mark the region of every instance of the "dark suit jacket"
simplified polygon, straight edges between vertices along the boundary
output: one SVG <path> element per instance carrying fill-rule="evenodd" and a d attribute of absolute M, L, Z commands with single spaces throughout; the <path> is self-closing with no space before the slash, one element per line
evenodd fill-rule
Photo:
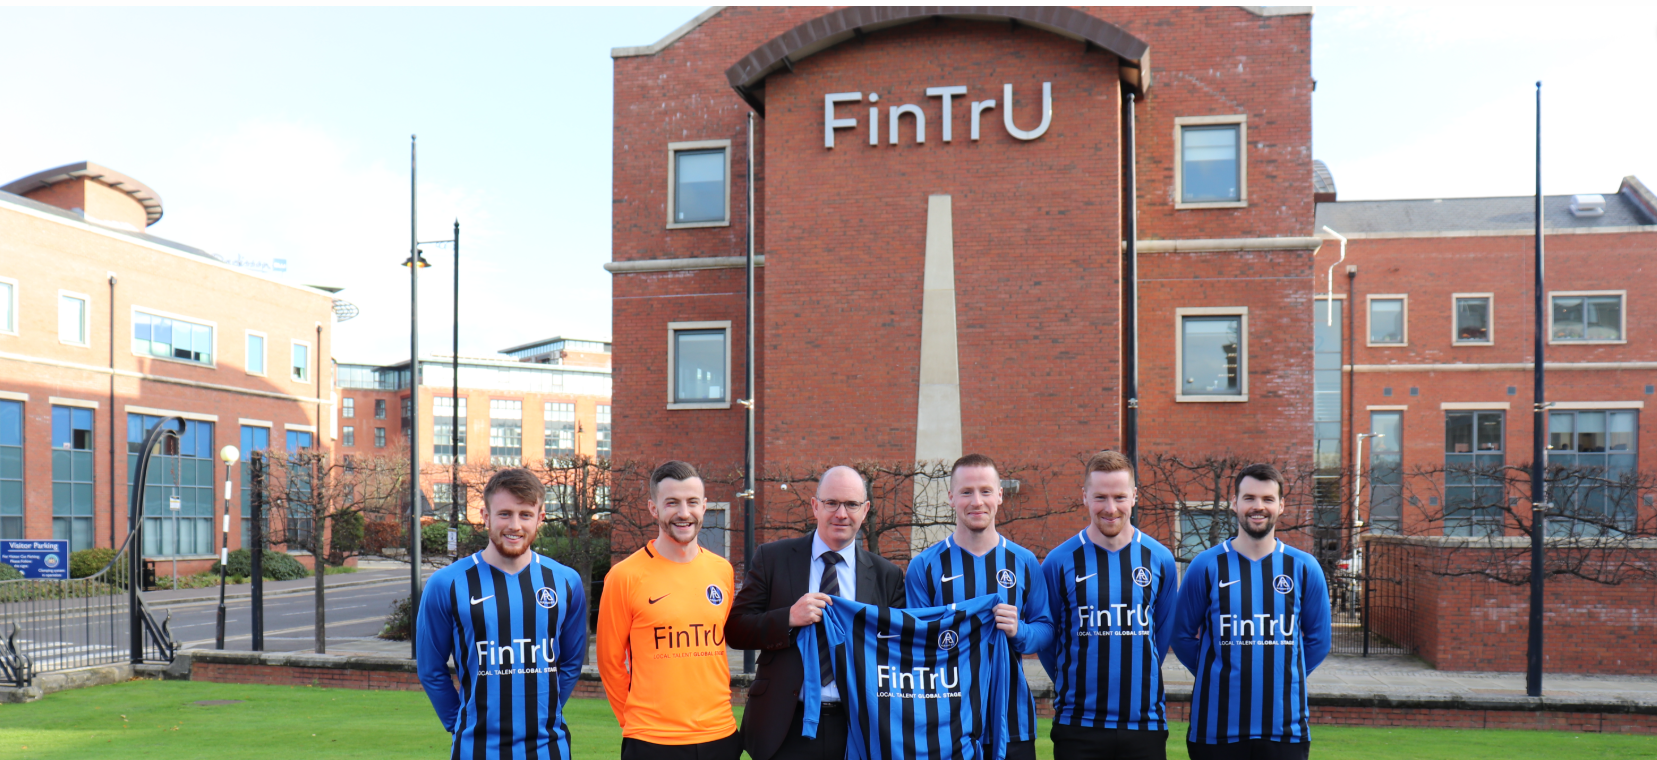
<path fill-rule="evenodd" d="M 748 700 L 742 723 L 745 747 L 752 760 L 770 760 L 787 735 L 802 686 L 804 668 L 788 622 L 790 608 L 808 589 L 813 535 L 799 538 L 779 540 L 759 546 L 748 564 L 748 571 L 729 613 L 726 628 L 726 640 L 733 648 L 759 650 L 758 671 L 748 693 Z M 904 577 L 902 571 L 887 560 L 858 546 L 856 550 L 856 601 L 888 607 L 905 607 Z"/>

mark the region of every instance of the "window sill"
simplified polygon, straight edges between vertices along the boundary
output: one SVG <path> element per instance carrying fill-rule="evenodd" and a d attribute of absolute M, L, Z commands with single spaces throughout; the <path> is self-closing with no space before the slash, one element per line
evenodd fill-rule
<path fill-rule="evenodd" d="M 1234 403 L 1247 402 L 1249 399 L 1247 393 L 1238 395 L 1176 395 L 1175 402 L 1182 403 Z"/>
<path fill-rule="evenodd" d="M 1624 345 L 1628 342 L 1626 339 L 1618 340 L 1564 340 L 1550 339 L 1548 345 L 1568 346 L 1577 345 Z"/>
<path fill-rule="evenodd" d="M 1237 201 L 1207 202 L 1175 202 L 1175 210 L 1221 209 L 1240 208 L 1246 208 L 1248 205 L 1247 199 Z"/>
<path fill-rule="evenodd" d="M 263 378 L 267 377 L 267 373 L 263 372 L 244 371 L 247 376 L 259 377 Z"/>
<path fill-rule="evenodd" d="M 1373 348 L 1406 348 L 1410 345 L 1406 342 L 1399 342 L 1395 343 L 1391 342 L 1366 342 L 1366 347 Z"/>
<path fill-rule="evenodd" d="M 60 344 L 75 347 L 89 348 L 90 347 L 89 343 L 83 342 L 76 342 L 64 340 L 60 338 Z"/>
<path fill-rule="evenodd" d="M 1454 341 L 1452 345 L 1458 347 L 1467 346 L 1494 346 L 1494 341 Z"/>
<path fill-rule="evenodd" d="M 137 357 L 196 367 L 200 368 L 217 370 L 216 364 L 204 363 L 170 357 L 139 353 L 134 352 L 130 355 Z"/>
<path fill-rule="evenodd" d="M 727 227 L 731 226 L 730 219 L 716 221 L 680 223 L 668 223 L 665 228 L 669 230 L 720 227 Z"/>
<path fill-rule="evenodd" d="M 727 401 L 721 402 L 676 403 L 670 403 L 666 405 L 666 410 L 695 410 L 728 409 L 731 407 L 731 402 Z"/>

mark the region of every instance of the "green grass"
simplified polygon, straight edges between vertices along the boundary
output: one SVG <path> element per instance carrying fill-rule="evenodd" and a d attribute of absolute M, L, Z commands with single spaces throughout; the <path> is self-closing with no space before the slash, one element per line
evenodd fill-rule
<path fill-rule="evenodd" d="M 19 760 L 114 757 L 177 760 L 236 760 L 247 758 L 330 760 L 338 758 L 443 757 L 449 742 L 422 692 L 377 692 L 323 688 L 152 681 L 133 681 L 122 684 L 59 692 L 31 704 L 0 706 L 0 757 Z M 1322 760 L 1336 758 L 1371 760 L 1490 760 L 1602 758 L 1657 758 L 1657 737 L 1625 736 L 1528 731 L 1314 727 L 1313 756 Z M 572 699 L 566 708 L 576 759 L 618 758 L 621 734 L 604 700 Z M 1168 757 L 1185 758 L 1184 724 L 1171 725 Z M 1037 757 L 1052 758 L 1044 720 Z M 243 700 L 240 704 L 202 706 L 194 703 L 206 700 Z"/>

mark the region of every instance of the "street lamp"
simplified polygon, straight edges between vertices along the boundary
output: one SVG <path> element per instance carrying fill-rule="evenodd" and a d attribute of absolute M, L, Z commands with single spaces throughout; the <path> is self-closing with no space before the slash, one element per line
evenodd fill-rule
<path fill-rule="evenodd" d="M 447 552 L 452 558 L 458 550 L 458 504 L 465 502 L 457 492 L 458 484 L 458 445 L 462 432 L 459 426 L 458 407 L 458 360 L 459 244 L 460 226 L 458 220 L 454 221 L 453 239 L 421 242 L 416 245 L 451 245 L 454 258 L 451 338 L 451 434 L 449 444 L 449 455 L 451 460 L 450 503 L 450 517 Z M 421 257 L 421 266 L 431 266 Z"/>
<path fill-rule="evenodd" d="M 240 451 L 235 445 L 225 445 L 218 454 L 225 465 L 224 496 L 224 512 L 222 520 L 220 563 L 220 595 L 217 609 L 215 649 L 224 650 L 226 621 L 225 588 L 228 560 L 228 542 L 232 492 L 231 477 L 232 468 L 239 462 Z"/>
<path fill-rule="evenodd" d="M 1362 455 L 1364 440 L 1370 438 L 1382 438 L 1385 434 L 1377 433 L 1358 433 L 1356 437 L 1356 441 L 1354 457 L 1354 477 L 1352 511 L 1353 534 L 1352 539 L 1352 572 L 1360 572 L 1361 559 L 1358 546 L 1357 533 L 1364 525 L 1360 515 L 1362 479 Z"/>
<path fill-rule="evenodd" d="M 418 609 L 421 589 L 420 575 L 422 530 L 420 503 L 421 497 L 418 456 L 419 411 L 418 394 L 419 383 L 418 326 L 418 270 L 431 266 L 420 254 L 417 230 L 417 188 L 416 137 L 411 135 L 411 181 L 410 250 L 408 259 L 404 263 L 410 270 L 411 299 L 410 304 L 410 426 L 408 435 L 410 478 L 410 534 L 409 555 L 411 570 L 409 603 L 412 609 Z M 417 656 L 416 636 L 410 635 L 410 657 Z"/>

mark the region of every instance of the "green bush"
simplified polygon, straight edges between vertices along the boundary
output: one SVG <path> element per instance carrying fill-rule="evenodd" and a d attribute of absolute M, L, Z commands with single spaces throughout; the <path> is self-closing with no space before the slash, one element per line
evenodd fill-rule
<path fill-rule="evenodd" d="M 437 521 L 422 527 L 422 554 L 428 558 L 447 554 L 447 541 L 448 521 Z M 487 533 L 480 528 L 475 529 L 471 524 L 462 522 L 457 527 L 457 556 L 466 556 L 480 550 L 487 545 Z"/>
<path fill-rule="evenodd" d="M 409 602 L 412 597 L 403 597 L 392 602 L 392 610 L 378 636 L 383 639 L 402 641 L 408 641 L 413 633 L 417 612 L 414 605 Z"/>
<path fill-rule="evenodd" d="M 0 563 L 0 581 L 15 580 L 24 578 L 22 572 L 9 565 L 4 563 Z"/>
<path fill-rule="evenodd" d="M 88 577 L 104 569 L 114 558 L 117 550 L 105 547 L 99 547 L 72 552 L 70 556 L 70 572 L 71 578 L 81 578 Z"/>
<path fill-rule="evenodd" d="M 304 566 L 291 556 L 283 552 L 267 550 L 263 554 L 262 566 L 263 576 L 271 580 L 289 580 L 310 577 L 310 572 Z M 233 576 L 252 577 L 251 552 L 244 548 L 231 551 L 229 555 L 228 574 Z M 216 576 L 221 566 L 216 560 L 209 571 Z"/>

